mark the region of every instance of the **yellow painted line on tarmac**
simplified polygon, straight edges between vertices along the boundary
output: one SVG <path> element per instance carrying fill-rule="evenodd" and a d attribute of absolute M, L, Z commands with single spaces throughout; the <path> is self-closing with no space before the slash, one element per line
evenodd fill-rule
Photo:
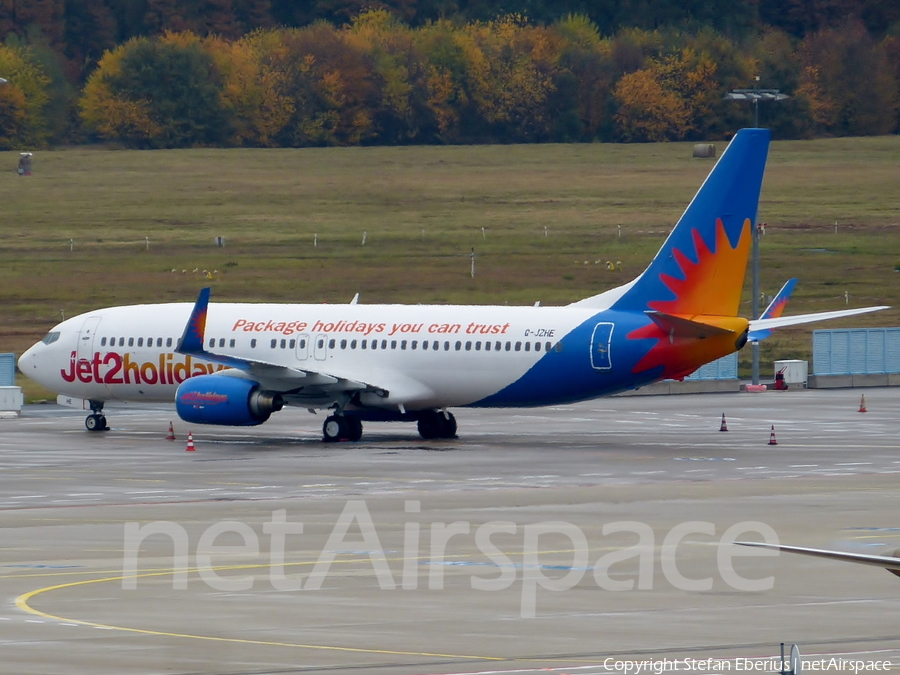
<path fill-rule="evenodd" d="M 508 661 L 506 657 L 468 655 L 350 647 L 246 639 L 151 630 L 119 626 L 57 616 L 34 608 L 28 603 L 36 596 L 53 591 L 99 583 L 122 581 L 126 578 L 140 578 L 171 575 L 173 570 L 162 572 L 147 573 L 136 575 L 121 575 L 66 583 L 33 590 L 17 597 L 15 603 L 18 608 L 33 615 L 46 619 L 77 624 L 92 627 L 148 635 L 215 642 L 282 647 L 303 649 L 402 656 L 411 656 L 467 660 Z M 270 564 L 236 566 L 211 568 L 217 571 L 270 567 Z M 198 572 L 199 568 L 190 568 L 188 572 Z M 291 565 L 315 564 L 314 563 L 294 563 Z"/>
<path fill-rule="evenodd" d="M 519 660 L 506 657 L 374 649 L 256 640 L 178 633 L 117 626 L 58 616 L 38 610 L 29 604 L 32 599 L 44 593 L 94 584 L 122 581 L 127 578 L 132 579 L 174 575 L 179 572 L 197 573 L 200 569 L 196 567 L 183 570 L 169 568 L 133 575 L 119 575 L 69 582 L 37 589 L 18 596 L 15 602 L 16 606 L 23 611 L 47 619 L 105 629 L 150 635 L 209 641 L 305 649 L 391 655 L 474 660 L 497 661 Z M 106 574 L 112 572 L 82 570 L 77 572 L 53 572 L 30 574 L 0 575 L 0 578 L 9 578 Z M 272 563 L 249 564 L 209 567 L 213 571 L 264 569 L 273 567 Z M 350 559 L 336 559 L 330 564 L 353 564 L 363 562 L 358 556 Z M 314 566 L 317 561 L 283 563 L 284 567 Z M 572 549 L 539 551 L 538 554 L 574 553 Z M 446 558 L 466 558 L 470 555 L 447 555 Z M 510 552 L 509 556 L 522 556 L 522 552 Z M 393 562 L 405 558 L 391 558 Z"/>

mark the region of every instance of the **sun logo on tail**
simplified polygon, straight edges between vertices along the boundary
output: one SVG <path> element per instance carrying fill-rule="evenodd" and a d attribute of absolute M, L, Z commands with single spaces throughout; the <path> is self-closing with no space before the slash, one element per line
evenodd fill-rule
<path fill-rule="evenodd" d="M 702 317 L 736 317 L 738 312 L 751 241 L 751 222 L 745 218 L 736 246 L 731 245 L 722 220 L 717 218 L 715 245 L 711 250 L 697 230 L 691 230 L 695 252 L 693 259 L 677 248 L 672 248 L 672 256 L 681 275 L 660 273 L 659 278 L 674 297 L 670 299 L 648 301 L 647 306 L 652 310 L 702 322 Z M 679 338 L 667 333 L 658 325 L 652 322 L 628 334 L 629 339 L 657 339 L 655 343 L 632 369 L 636 373 L 662 368 L 662 378 L 682 379 L 701 365 L 723 354 L 708 359 L 711 345 L 709 341 Z"/>
<path fill-rule="evenodd" d="M 197 313 L 191 317 L 189 331 L 190 337 L 201 343 L 205 332 L 205 327 L 207 316 L 207 310 L 205 309 Z"/>
<path fill-rule="evenodd" d="M 714 247 L 711 251 L 696 228 L 692 230 L 696 262 L 679 249 L 674 248 L 672 253 L 681 273 L 681 278 L 665 273 L 660 273 L 660 279 L 675 296 L 673 300 L 653 300 L 647 303 L 651 309 L 682 316 L 706 315 L 723 316 L 735 316 L 738 311 L 751 241 L 751 227 L 749 219 L 745 219 L 737 244 L 731 247 L 722 219 L 716 219 L 716 239 Z"/>

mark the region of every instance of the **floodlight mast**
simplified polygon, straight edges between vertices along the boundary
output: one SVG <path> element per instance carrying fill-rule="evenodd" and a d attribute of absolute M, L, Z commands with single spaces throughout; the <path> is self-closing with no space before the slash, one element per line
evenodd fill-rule
<path fill-rule="evenodd" d="M 760 75 L 754 75 L 755 86 L 750 89 L 735 89 L 725 95 L 725 100 L 748 100 L 753 102 L 754 112 L 754 127 L 759 129 L 759 101 L 781 101 L 790 97 L 776 89 L 763 89 L 759 88 Z M 759 224 L 754 222 L 752 236 L 752 318 L 755 320 L 759 318 Z M 759 340 L 751 343 L 752 355 L 752 384 L 759 385 L 760 355 Z"/>
<path fill-rule="evenodd" d="M 758 85 L 760 78 L 758 74 L 754 78 L 756 84 L 755 88 L 748 89 L 735 89 L 725 95 L 725 100 L 749 100 L 753 102 L 754 112 L 754 127 L 759 128 L 759 101 L 781 101 L 790 97 L 776 89 L 761 89 Z"/>

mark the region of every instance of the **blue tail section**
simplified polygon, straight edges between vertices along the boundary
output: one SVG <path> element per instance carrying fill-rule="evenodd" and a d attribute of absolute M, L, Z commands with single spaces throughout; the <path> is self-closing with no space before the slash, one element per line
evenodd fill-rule
<path fill-rule="evenodd" d="M 682 316 L 710 315 L 715 316 L 737 316 L 751 238 L 751 228 L 755 226 L 759 198 L 771 134 L 766 129 L 742 129 L 735 136 L 647 269 L 614 305 L 613 309 L 631 311 L 655 310 Z"/>

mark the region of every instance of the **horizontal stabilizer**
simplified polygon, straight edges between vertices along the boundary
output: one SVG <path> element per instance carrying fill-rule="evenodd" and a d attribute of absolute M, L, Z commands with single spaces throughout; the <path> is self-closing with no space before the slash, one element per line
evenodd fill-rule
<path fill-rule="evenodd" d="M 733 331 L 677 316 L 656 311 L 646 311 L 646 315 L 672 338 L 677 337 L 681 338 L 704 339 L 712 336 L 733 333 Z"/>
<path fill-rule="evenodd" d="M 893 556 L 862 554 L 820 549 L 755 542 L 733 542 L 738 545 L 765 548 L 811 556 L 838 560 L 880 567 L 900 576 L 900 558 Z"/>
<path fill-rule="evenodd" d="M 758 331 L 825 320 L 833 319 L 888 309 L 890 306 L 873 306 L 871 307 L 807 314 L 785 317 L 762 319 L 758 319 L 750 322 L 750 332 Z"/>

